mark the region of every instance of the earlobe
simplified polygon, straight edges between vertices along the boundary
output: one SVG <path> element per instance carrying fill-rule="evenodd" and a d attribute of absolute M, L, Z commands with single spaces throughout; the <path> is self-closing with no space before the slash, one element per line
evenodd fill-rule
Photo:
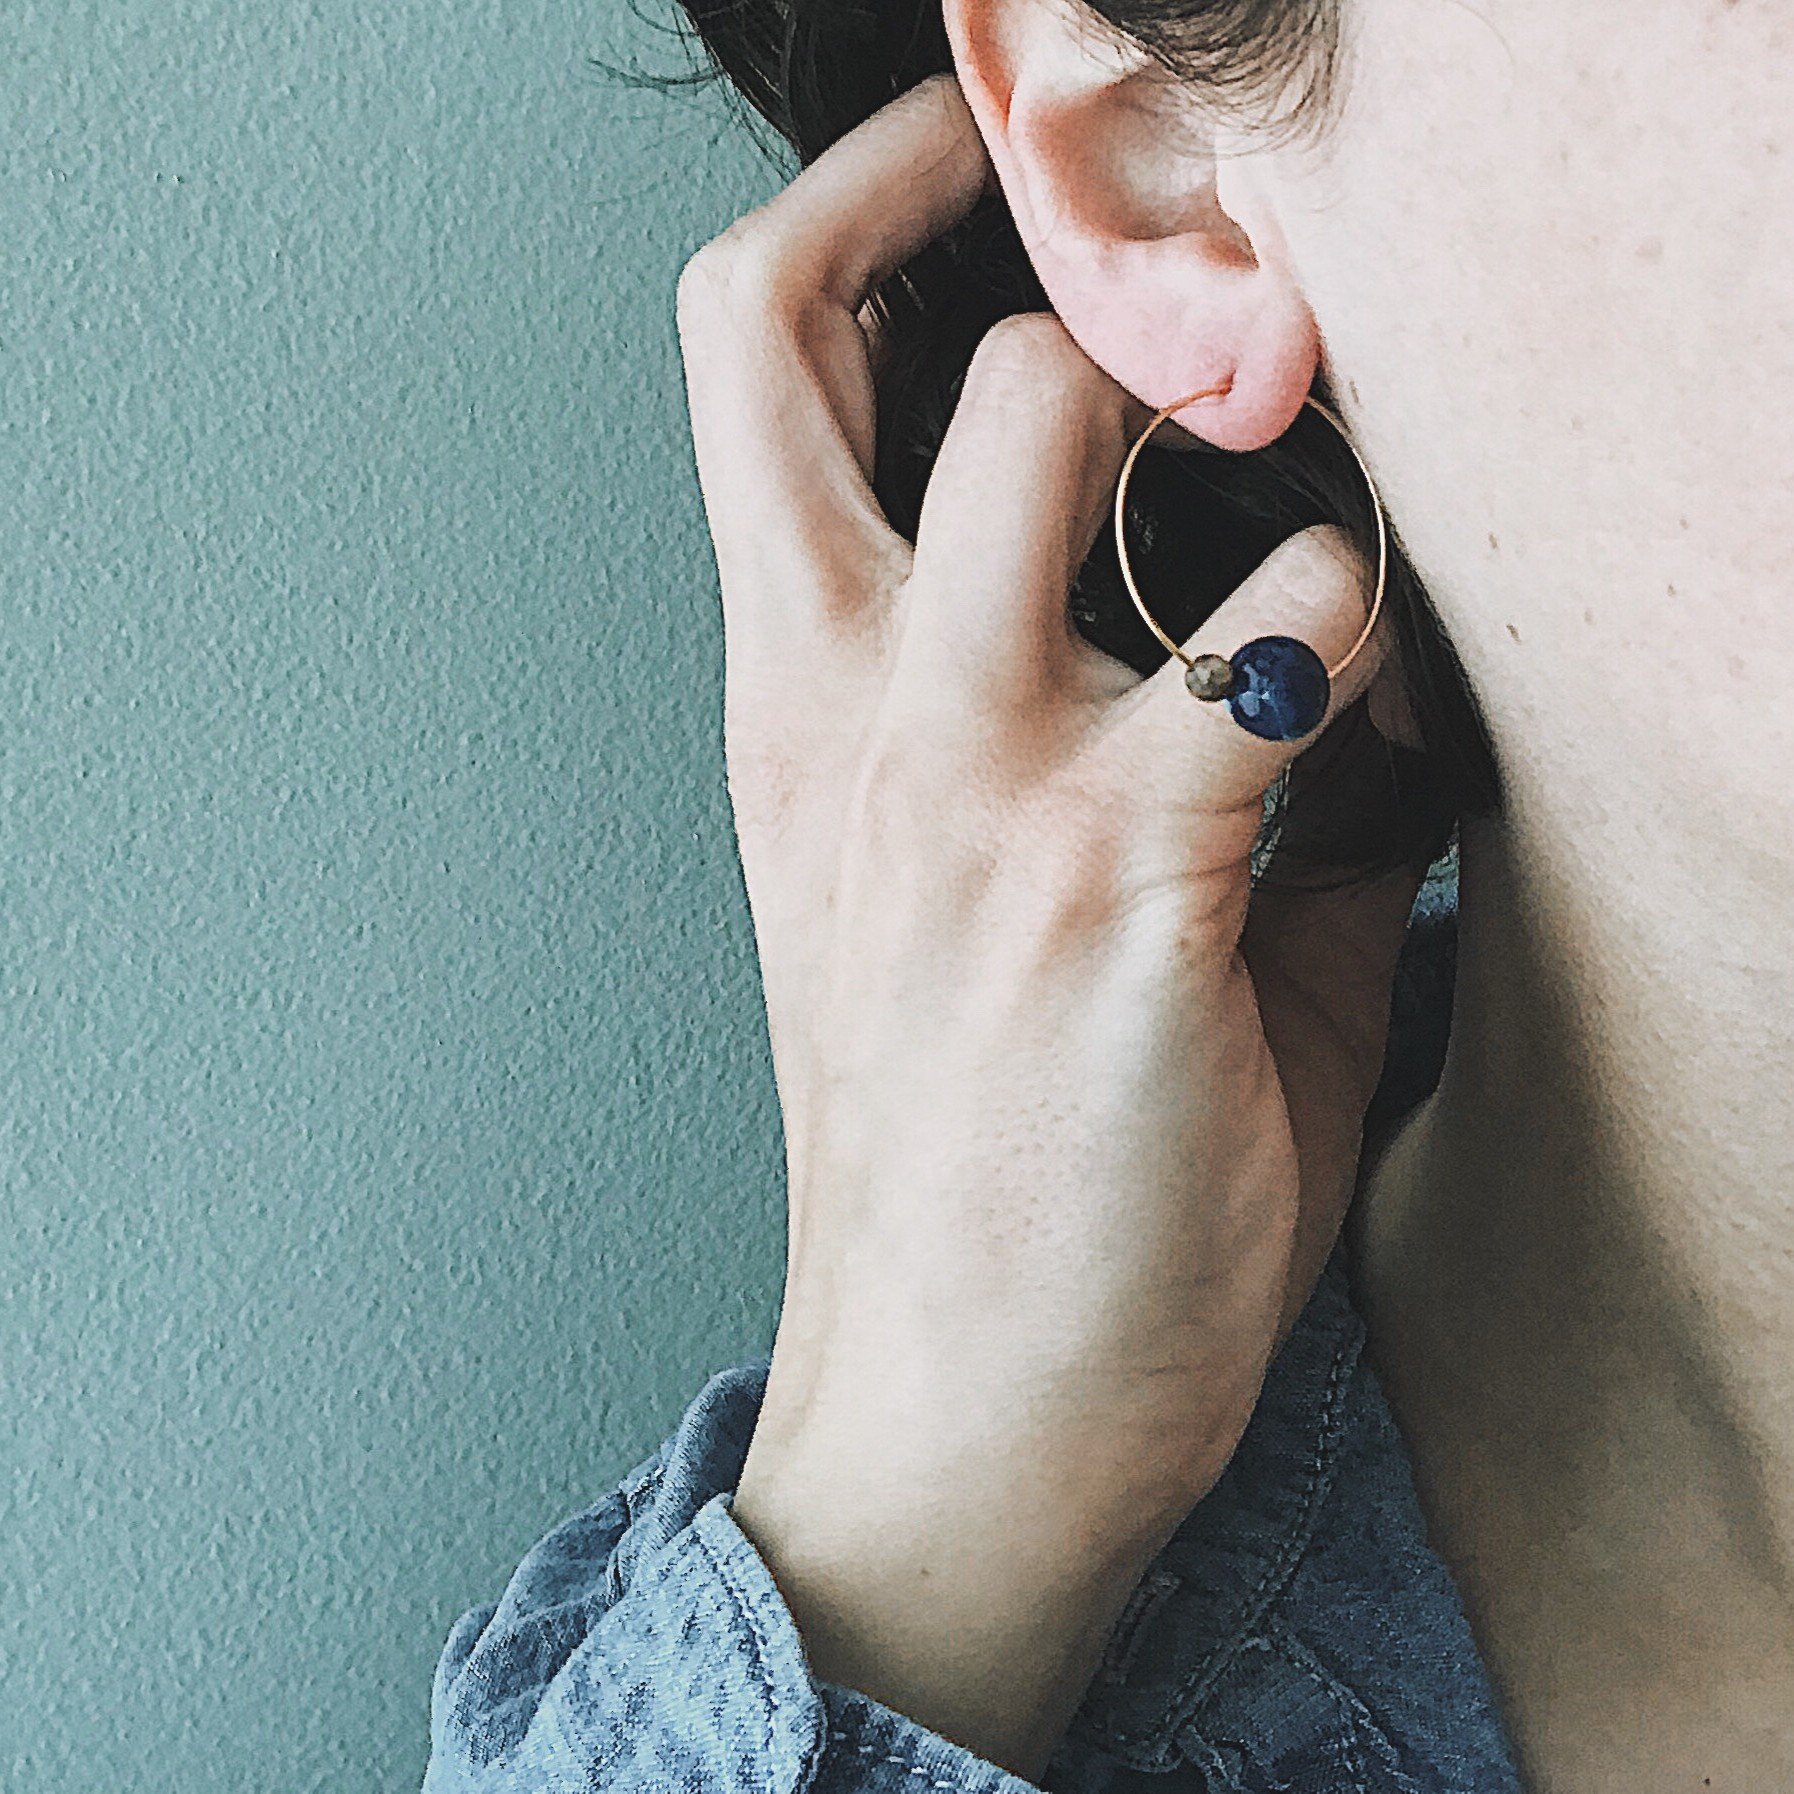
<path fill-rule="evenodd" d="M 959 80 L 1037 275 L 1068 332 L 1098 365 L 1154 409 L 1190 393 L 1225 384 L 1227 392 L 1175 414 L 1175 423 L 1221 448 L 1254 450 L 1288 429 L 1312 386 L 1320 349 L 1315 324 L 1271 224 L 1233 217 L 1222 204 L 1214 130 L 1170 73 L 1059 0 L 942 0 Z"/>

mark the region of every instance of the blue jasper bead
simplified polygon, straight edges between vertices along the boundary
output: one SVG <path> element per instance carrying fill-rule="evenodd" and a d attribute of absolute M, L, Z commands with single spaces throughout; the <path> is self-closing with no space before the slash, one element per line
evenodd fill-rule
<path fill-rule="evenodd" d="M 1249 732 L 1272 741 L 1293 740 L 1310 732 L 1324 719 L 1329 699 L 1330 680 L 1324 663 L 1308 644 L 1288 636 L 1267 636 L 1245 643 L 1230 659 L 1235 681 L 1227 701 L 1236 721 Z"/>

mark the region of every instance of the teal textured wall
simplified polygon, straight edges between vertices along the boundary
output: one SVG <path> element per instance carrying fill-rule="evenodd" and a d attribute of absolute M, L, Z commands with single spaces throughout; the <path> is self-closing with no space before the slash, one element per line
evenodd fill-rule
<path fill-rule="evenodd" d="M 682 257 L 776 183 L 715 97 L 663 97 L 607 83 L 588 54 L 670 71 L 684 60 L 613 0 L 391 0 L 11 0 L 0 78 L 0 1582 L 0 1786 L 9 1794 L 353 1794 L 414 1788 L 423 1768 L 429 1671 L 454 1616 L 495 1593 L 527 1545 L 652 1447 L 709 1370 L 770 1343 L 782 1259 L 777 1115 L 723 781 L 715 582 L 690 459 L 670 300 Z"/>

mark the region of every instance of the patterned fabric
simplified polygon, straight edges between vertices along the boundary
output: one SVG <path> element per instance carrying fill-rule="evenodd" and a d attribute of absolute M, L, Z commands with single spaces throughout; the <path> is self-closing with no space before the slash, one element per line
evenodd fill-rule
<path fill-rule="evenodd" d="M 1040 1784 L 1049 1794 L 1519 1794 L 1520 1784 L 1455 1589 L 1427 1541 L 1404 1448 L 1363 1350 L 1364 1331 L 1337 1254 L 1282 1349 L 1230 1466 L 1150 1566 L 1112 1633 L 1085 1700 Z M 714 1375 L 670 1437 L 592 1507 L 549 1532 L 520 1564 L 498 1602 L 465 1614 L 439 1662 L 431 1698 L 432 1754 L 423 1794 L 1037 1794 L 1030 1784 L 857 1691 L 813 1678 L 793 1618 L 729 1506 L 759 1411 L 769 1361 L 755 1358 Z M 1404 973 L 1389 1077 L 1431 1087 L 1401 1060 L 1416 1040 L 1438 1042 L 1436 980 Z M 1424 959 L 1449 951 L 1450 910 L 1435 898 L 1417 912 L 1410 949 Z M 1428 1014 L 1401 1020 L 1414 991 L 1436 989 Z"/>

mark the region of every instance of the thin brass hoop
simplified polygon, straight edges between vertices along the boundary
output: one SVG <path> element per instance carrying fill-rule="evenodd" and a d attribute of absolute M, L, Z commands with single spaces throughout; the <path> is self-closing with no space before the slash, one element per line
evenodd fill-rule
<path fill-rule="evenodd" d="M 1135 579 L 1127 547 L 1124 518 L 1127 490 L 1138 456 L 1159 426 L 1176 412 L 1201 399 L 1223 395 L 1231 389 L 1230 381 L 1187 395 L 1160 409 L 1131 446 L 1119 475 L 1114 508 L 1114 524 L 1117 552 L 1122 578 L 1140 616 L 1161 644 L 1187 668 L 1194 666 L 1193 658 L 1163 630 L 1144 602 Z M 1330 683 L 1351 664 L 1371 636 L 1383 605 L 1388 569 L 1388 532 L 1384 508 L 1376 482 L 1339 416 L 1319 401 L 1309 396 L 1304 403 L 1322 415 L 1340 435 L 1361 470 L 1370 492 L 1377 525 L 1378 557 L 1376 587 L 1366 621 L 1353 645 L 1339 661 L 1326 669 Z"/>

